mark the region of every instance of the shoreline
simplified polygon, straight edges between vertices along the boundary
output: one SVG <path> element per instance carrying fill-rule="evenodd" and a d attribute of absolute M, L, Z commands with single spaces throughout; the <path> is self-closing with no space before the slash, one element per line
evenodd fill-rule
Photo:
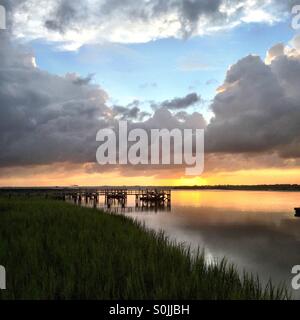
<path fill-rule="evenodd" d="M 169 189 L 173 191 L 178 190 L 188 190 L 201 191 L 205 190 L 240 191 L 261 191 L 296 192 L 300 192 L 300 185 L 298 184 L 290 185 L 292 184 L 264 184 L 262 185 L 223 185 L 189 186 L 124 186 L 60 186 L 46 186 L 42 187 L 38 186 L 25 186 L 21 187 L 7 186 L 0 187 L 0 193 L 12 192 L 29 192 L 42 191 L 44 192 L 49 191 L 72 190 L 80 190 L 99 189 L 99 190 L 107 188 L 116 189 L 138 189 L 136 188 L 145 189 Z"/>
<path fill-rule="evenodd" d="M 122 215 L 108 214 L 96 209 L 79 207 L 60 201 L 50 199 L 14 197 L 12 198 L 0 197 L 0 206 L 2 217 L 0 228 L 0 238 L 2 245 L 0 252 L 0 263 L 6 267 L 8 277 L 7 290 L 0 293 L 0 299 L 125 299 L 159 299 L 208 300 L 251 299 L 290 299 L 290 296 L 284 287 L 277 287 L 270 284 L 264 288 L 256 277 L 248 273 L 241 277 L 234 266 L 224 259 L 213 265 L 207 264 L 201 251 L 196 257 L 191 257 L 189 249 L 169 240 L 163 233 L 157 233 L 146 228 L 132 219 Z"/>

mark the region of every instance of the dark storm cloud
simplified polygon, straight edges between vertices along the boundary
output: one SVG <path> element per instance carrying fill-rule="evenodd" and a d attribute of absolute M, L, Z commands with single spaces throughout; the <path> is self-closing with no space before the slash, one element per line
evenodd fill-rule
<path fill-rule="evenodd" d="M 122 106 L 114 106 L 113 109 L 115 116 L 120 116 L 118 117 L 122 120 L 131 119 L 138 119 L 140 111 L 140 108 L 136 106 L 131 107 L 129 106 L 126 107 Z"/>
<path fill-rule="evenodd" d="M 117 125 L 119 119 L 132 121 L 128 127 L 149 129 L 156 128 L 206 128 L 206 123 L 202 115 L 196 112 L 192 114 L 182 110 L 174 114 L 167 109 L 180 110 L 197 103 L 202 100 L 197 94 L 193 93 L 181 98 L 176 98 L 156 104 L 157 108 L 152 116 L 143 110 L 140 101 L 136 100 L 126 106 L 116 106 L 109 108 L 106 104 L 107 94 L 99 87 L 90 83 L 89 77 L 81 78 L 74 74 L 68 74 L 64 77 L 52 75 L 35 67 L 32 53 L 28 50 L 12 45 L 8 38 L 1 36 L 0 67 L 0 146 L 2 151 L 0 155 L 0 166 L 8 166 L 42 164 L 57 162 L 68 162 L 77 163 L 94 162 L 97 145 L 95 139 L 97 131 L 104 127 Z M 228 72 L 224 83 L 211 106 L 214 116 L 206 131 L 206 149 L 208 153 L 249 153 L 264 154 L 268 152 L 288 158 L 300 157 L 300 91 L 300 59 L 291 48 L 292 55 L 276 51 L 271 64 L 267 66 L 259 57 L 249 56 L 237 62 Z"/>
<path fill-rule="evenodd" d="M 188 108 L 200 102 L 201 102 L 201 97 L 196 93 L 191 93 L 181 98 L 175 98 L 171 100 L 167 100 L 161 103 L 160 106 L 163 107 L 167 108 L 171 110 L 183 109 Z"/>
<path fill-rule="evenodd" d="M 296 147 L 300 145 L 300 95 L 299 91 L 300 79 L 300 58 L 287 55 L 280 55 L 272 61 L 271 65 L 266 65 L 258 56 L 249 56 L 239 61 L 231 67 L 227 74 L 225 82 L 216 96 L 211 107 L 215 116 L 207 128 L 207 151 L 229 153 L 265 152 L 274 150 L 284 157 L 299 157 L 300 153 Z"/>
<path fill-rule="evenodd" d="M 148 130 L 152 128 L 189 128 L 197 126 L 199 122 L 204 121 L 202 116 L 196 113 L 186 117 L 185 122 L 180 122 L 166 109 L 158 109 L 152 117 L 140 108 L 140 102 L 136 100 L 126 106 L 116 106 L 111 108 L 106 105 L 108 95 L 100 87 L 90 82 L 91 75 L 83 79 L 74 73 L 70 73 L 63 77 L 51 74 L 41 70 L 35 65 L 34 57 L 31 51 L 21 46 L 13 45 L 9 38 L 9 33 L 1 33 L 0 39 L 1 46 L 0 59 L 0 167 L 9 167 L 68 162 L 69 163 L 78 163 L 95 162 L 96 149 L 100 145 L 96 141 L 96 134 L 101 128 L 112 127 L 118 127 L 118 119 L 129 120 L 128 128 L 144 128 Z M 142 120 L 147 117 L 146 121 Z"/>
<path fill-rule="evenodd" d="M 106 15 L 111 15 L 120 12 L 128 14 L 130 17 L 140 19 L 146 20 L 152 17 L 155 17 L 165 13 L 169 12 L 173 9 L 177 9 L 180 13 L 183 18 L 188 21 L 193 22 L 197 21 L 200 15 L 208 14 L 218 12 L 222 0 L 158 0 L 142 1 L 138 2 L 134 0 L 105 0 L 100 9 L 101 14 Z"/>
<path fill-rule="evenodd" d="M 186 114 L 184 121 L 179 121 L 180 119 L 173 115 L 173 113 L 169 111 L 166 107 L 161 107 L 154 112 L 153 116 L 143 122 L 137 124 L 139 126 L 146 129 L 156 129 L 165 128 L 171 130 L 175 128 L 182 129 L 204 129 L 206 126 L 206 121 L 200 113 L 196 112 L 192 114 Z"/>
<path fill-rule="evenodd" d="M 120 120 L 133 120 L 142 121 L 145 117 L 149 117 L 152 115 L 149 113 L 141 110 L 141 107 L 142 103 L 138 100 L 134 100 L 134 101 L 127 105 L 128 106 L 124 106 L 114 105 L 112 108 L 112 112 L 114 117 Z"/>
<path fill-rule="evenodd" d="M 112 107 L 112 112 L 114 117 L 120 120 L 134 120 L 141 121 L 147 116 L 152 116 L 149 113 L 141 110 L 141 102 L 138 100 L 134 100 L 134 101 L 130 103 L 126 106 L 120 106 L 116 105 Z"/>
<path fill-rule="evenodd" d="M 182 24 L 183 36 L 188 37 L 196 28 L 200 18 L 203 16 L 210 19 L 216 23 L 220 20 L 226 18 L 226 14 L 220 12 L 219 10 L 220 6 L 223 1 L 221 0 L 203 0 L 199 1 L 191 0 L 184 0 L 179 2 L 179 6 L 181 13 Z"/>
<path fill-rule="evenodd" d="M 102 89 L 95 85 L 88 84 L 80 86 L 74 83 L 74 78 L 68 76 L 62 77 L 50 74 L 35 67 L 32 54 L 24 49 L 13 45 L 6 35 L 1 34 L 0 39 L 1 44 L 0 59 L 0 144 L 1 149 L 0 160 L 0 166 L 47 163 L 68 161 L 79 162 L 94 161 L 95 156 L 93 151 L 96 147 L 95 138 L 97 130 L 106 125 L 105 114 L 110 109 L 105 105 L 106 94 Z"/>
<path fill-rule="evenodd" d="M 53 17 L 45 21 L 45 27 L 50 30 L 57 31 L 61 33 L 66 32 L 69 28 L 73 29 L 78 27 L 76 25 L 79 20 L 83 21 L 87 19 L 88 10 L 86 2 L 81 0 L 73 1 L 75 0 L 61 0 L 59 1 L 54 1 L 57 5 L 53 12 L 49 15 Z"/>
<path fill-rule="evenodd" d="M 9 166 L 65 162 L 82 163 L 95 161 L 95 153 L 97 146 L 95 141 L 96 133 L 100 128 L 117 125 L 116 116 L 122 119 L 137 120 L 131 126 L 149 129 L 154 128 L 203 128 L 207 125 L 201 114 L 197 113 L 192 114 L 182 111 L 174 115 L 167 109 L 178 111 L 197 104 L 202 100 L 196 93 L 155 104 L 155 111 L 152 117 L 140 107 L 140 102 L 136 101 L 127 106 L 117 106 L 110 108 L 106 106 L 107 95 L 100 87 L 91 83 L 91 75 L 83 79 L 71 73 L 65 77 L 57 76 L 41 70 L 34 65 L 34 57 L 31 51 L 12 44 L 9 31 L 0 33 L 1 50 L 0 55 L 0 166 Z M 285 53 L 281 45 L 277 45 L 268 53 L 272 60 L 268 66 L 259 57 L 249 56 L 235 63 L 227 73 L 225 81 L 211 106 L 214 117 L 206 130 L 206 147 L 208 153 L 273 153 L 286 158 L 300 157 L 300 57 L 296 49 L 290 49 L 290 53 Z M 155 1 L 156 10 L 166 11 L 171 2 Z M 200 1 L 204 11 L 214 11 L 218 4 L 213 1 L 215 8 L 204 1 Z M 125 14 L 132 1 L 123 1 Z M 187 12 L 183 14 L 191 21 L 198 15 L 190 16 Z M 173 1 L 172 6 L 178 6 L 179 1 Z M 72 23 L 72 15 L 69 16 L 68 24 Z M 23 1 L 15 1 L 16 6 Z M 186 1 L 188 7 L 192 1 Z M 115 5 L 122 2 L 114 1 Z"/>
<path fill-rule="evenodd" d="M 206 15 L 207 17 L 216 18 L 217 15 L 220 16 L 219 7 L 223 0 L 153 0 L 145 2 L 142 1 L 138 2 L 134 0 L 106 0 L 102 6 L 100 12 L 104 15 L 111 15 L 120 13 L 125 14 L 131 19 L 134 19 L 147 21 L 152 19 L 171 12 L 175 10 L 179 13 L 179 19 L 182 25 L 181 26 L 184 35 L 188 35 L 195 27 L 198 21 L 200 16 Z"/>

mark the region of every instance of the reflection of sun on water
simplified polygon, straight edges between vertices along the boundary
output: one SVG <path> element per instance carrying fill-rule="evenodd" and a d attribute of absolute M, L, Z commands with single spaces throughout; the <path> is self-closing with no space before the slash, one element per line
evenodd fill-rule
<path fill-rule="evenodd" d="M 294 207 L 300 206 L 300 192 L 278 192 L 203 190 L 173 190 L 171 212 L 137 213 L 134 217 L 151 229 L 157 230 L 163 230 L 170 239 L 182 243 L 191 249 L 191 254 L 203 252 L 205 260 L 210 266 L 220 262 L 225 257 L 229 264 L 233 263 L 242 274 L 244 270 L 259 275 L 265 285 L 271 277 L 275 284 L 285 281 L 289 285 L 291 266 L 299 262 L 300 220 L 294 217 Z M 299 299 L 299 294 L 295 293 Z"/>
<path fill-rule="evenodd" d="M 205 207 L 225 210 L 230 210 L 242 212 L 256 211 L 261 212 L 288 212 L 286 211 L 294 212 L 294 208 L 300 205 L 300 192 L 274 192 L 252 191 L 239 191 L 205 190 L 199 190 L 183 191 L 179 190 L 172 192 L 172 205 L 176 205 L 188 207 L 188 206 L 195 207 Z"/>

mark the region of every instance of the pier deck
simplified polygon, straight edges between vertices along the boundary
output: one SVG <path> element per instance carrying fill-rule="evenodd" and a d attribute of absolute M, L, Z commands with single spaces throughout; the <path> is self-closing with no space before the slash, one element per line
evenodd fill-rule
<path fill-rule="evenodd" d="M 100 201 L 100 197 L 103 197 L 105 205 L 109 208 L 116 203 L 123 208 L 126 207 L 128 196 L 135 196 L 135 207 L 163 207 L 165 206 L 170 207 L 171 203 L 171 189 L 161 187 L 157 188 L 153 187 L 126 187 L 128 188 L 120 187 L 88 187 L 84 188 L 80 187 L 71 187 L 69 188 L 11 188 L 1 189 L 0 192 L 10 195 L 21 195 L 29 197 L 32 196 L 42 196 L 46 198 L 52 198 L 60 200 L 73 200 L 76 202 L 88 201 L 93 200 L 98 203 Z"/>

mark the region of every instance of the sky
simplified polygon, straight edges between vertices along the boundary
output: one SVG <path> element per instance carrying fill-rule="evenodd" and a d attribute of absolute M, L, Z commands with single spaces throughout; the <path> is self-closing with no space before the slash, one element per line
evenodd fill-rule
<path fill-rule="evenodd" d="M 7 13 L 7 29 L 0 31 L 0 143 L 0 186 L 111 185 L 167 185 L 300 183 L 300 177 L 300 40 L 299 31 L 292 28 L 293 16 L 290 11 L 297 1 L 261 0 L 142 0 L 81 0 L 76 2 L 68 0 L 0 0 Z M 96 134 L 99 129 L 115 126 L 120 119 L 129 121 L 131 127 L 149 128 L 205 128 L 205 165 L 203 175 L 189 177 L 181 166 L 101 166 L 96 163 Z"/>

